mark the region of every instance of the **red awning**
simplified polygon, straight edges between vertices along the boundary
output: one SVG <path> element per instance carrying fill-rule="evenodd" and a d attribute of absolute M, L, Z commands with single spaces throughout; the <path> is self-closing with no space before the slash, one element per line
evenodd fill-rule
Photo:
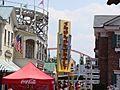
<path fill-rule="evenodd" d="M 44 84 L 49 85 L 53 85 L 54 81 L 54 78 L 53 78 L 37 68 L 35 65 L 30 62 L 31 63 L 29 63 L 25 66 L 17 71 L 7 76 L 3 77 L 2 82 L 4 84 L 9 84 L 7 85 L 14 84 L 25 85 L 25 84 L 29 85 L 27 84 L 41 85 L 39 84 L 44 85 Z"/>

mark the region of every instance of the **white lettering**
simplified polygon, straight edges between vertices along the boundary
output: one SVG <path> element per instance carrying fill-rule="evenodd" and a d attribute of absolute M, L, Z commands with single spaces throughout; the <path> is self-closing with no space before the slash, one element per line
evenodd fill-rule
<path fill-rule="evenodd" d="M 36 80 L 32 79 L 28 79 L 30 80 L 21 80 L 21 84 L 36 84 Z"/>

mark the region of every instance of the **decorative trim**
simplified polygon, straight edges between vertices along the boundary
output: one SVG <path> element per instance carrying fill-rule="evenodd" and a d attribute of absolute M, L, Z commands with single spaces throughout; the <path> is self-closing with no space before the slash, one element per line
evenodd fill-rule
<path fill-rule="evenodd" d="M 120 31 L 115 31 L 115 34 L 120 35 Z"/>
<path fill-rule="evenodd" d="M 120 74 L 120 70 L 113 70 L 114 72 L 114 74 Z"/>
<path fill-rule="evenodd" d="M 119 26 L 114 26 L 116 25 L 112 26 L 104 26 L 105 29 L 109 31 L 112 31 L 119 30 L 120 28 Z"/>
<path fill-rule="evenodd" d="M 120 48 L 115 48 L 115 51 L 118 52 L 120 51 Z"/>
<path fill-rule="evenodd" d="M 100 32 L 100 37 L 107 37 L 107 33 L 105 32 Z"/>

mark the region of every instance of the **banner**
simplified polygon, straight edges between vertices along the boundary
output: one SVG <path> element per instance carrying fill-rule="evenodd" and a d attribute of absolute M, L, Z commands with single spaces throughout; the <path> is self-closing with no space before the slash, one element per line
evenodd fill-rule
<path fill-rule="evenodd" d="M 22 36 L 18 35 L 17 34 L 15 41 L 15 45 L 16 51 L 22 53 Z"/>

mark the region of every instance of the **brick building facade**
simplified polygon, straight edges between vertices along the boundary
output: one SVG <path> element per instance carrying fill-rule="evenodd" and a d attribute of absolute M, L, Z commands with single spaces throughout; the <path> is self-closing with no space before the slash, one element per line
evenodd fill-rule
<path fill-rule="evenodd" d="M 115 85 L 115 83 L 120 90 L 120 16 L 112 15 L 95 15 L 94 20 L 94 26 L 95 42 L 95 50 L 94 48 L 95 53 L 95 57 L 98 58 L 98 62 L 100 73 L 100 83 L 106 85 L 112 84 Z"/>

